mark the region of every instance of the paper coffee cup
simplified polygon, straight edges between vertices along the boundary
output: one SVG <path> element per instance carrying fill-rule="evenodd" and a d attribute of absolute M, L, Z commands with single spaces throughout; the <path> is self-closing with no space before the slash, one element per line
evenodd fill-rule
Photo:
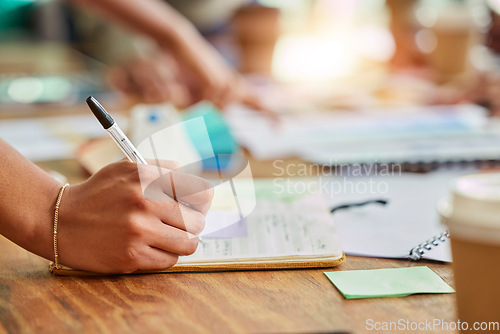
<path fill-rule="evenodd" d="M 462 324 L 461 333 L 493 333 L 500 329 L 490 328 L 489 322 L 500 322 L 500 173 L 485 173 L 462 176 L 453 185 L 450 199 L 440 203 L 439 210 L 443 221 L 450 229 L 454 271 L 457 295 L 458 317 Z"/>

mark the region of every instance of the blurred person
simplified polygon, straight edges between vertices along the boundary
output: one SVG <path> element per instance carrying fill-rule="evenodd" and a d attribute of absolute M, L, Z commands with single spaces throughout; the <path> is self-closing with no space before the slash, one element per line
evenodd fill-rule
<path fill-rule="evenodd" d="M 494 59 L 494 64 L 495 70 L 484 73 L 481 76 L 477 88 L 473 93 L 473 99 L 489 108 L 492 116 L 500 116 L 500 71 L 498 71 L 500 56 L 500 4 L 496 1 L 490 1 L 492 0 L 486 2 L 488 5 L 491 18 L 491 22 L 487 34 L 487 46 L 493 55 Z"/>
<path fill-rule="evenodd" d="M 229 20 L 237 9 L 249 2 L 249 0 L 233 0 L 229 1 L 213 0 L 208 1 L 192 0 L 162 2 L 158 0 L 144 0 L 132 2 L 126 2 L 114 0 L 74 0 L 72 1 L 100 13 L 106 19 L 122 25 L 153 40 L 156 45 L 149 45 L 115 28 L 109 29 L 106 24 L 98 23 L 91 28 L 93 19 L 88 14 L 77 23 L 81 26 L 87 25 L 87 29 L 95 32 L 87 37 L 96 42 L 91 54 L 103 57 L 107 63 L 115 63 L 110 70 L 110 82 L 122 92 L 148 103 L 156 103 L 170 101 L 181 108 L 202 100 L 209 100 L 221 108 L 232 102 L 241 102 L 261 110 L 260 102 L 250 91 L 241 75 L 227 65 L 220 55 L 201 35 L 196 28 L 205 33 L 217 31 Z M 188 17 L 189 21 L 176 10 L 172 6 Z"/>
<path fill-rule="evenodd" d="M 390 13 L 390 20 L 389 27 L 395 43 L 395 51 L 390 61 L 391 66 L 399 69 L 403 68 L 405 69 L 410 68 L 412 69 L 425 67 L 429 64 L 426 63 L 425 55 L 419 50 L 415 40 L 415 35 L 420 28 L 415 17 L 414 10 L 418 0 L 386 0 L 386 5 Z"/>
<path fill-rule="evenodd" d="M 468 81 L 466 87 L 448 87 L 444 94 L 441 94 L 442 99 L 438 102 L 447 103 L 477 103 L 489 109 L 491 116 L 500 117 L 500 72 L 498 69 L 500 57 L 500 6 L 496 0 L 486 1 L 488 7 L 491 21 L 486 34 L 486 40 L 485 44 L 489 51 L 488 56 L 484 55 L 483 61 L 489 64 L 485 64 L 488 69 L 479 71 L 477 78 Z"/>

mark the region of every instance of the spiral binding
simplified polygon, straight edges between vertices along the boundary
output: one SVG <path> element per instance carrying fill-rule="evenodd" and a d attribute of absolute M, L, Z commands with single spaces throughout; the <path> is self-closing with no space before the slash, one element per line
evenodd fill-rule
<path fill-rule="evenodd" d="M 447 230 L 443 232 L 436 235 L 432 238 L 418 245 L 411 249 L 407 258 L 413 261 L 418 261 L 422 258 L 426 251 L 430 251 L 434 247 L 438 246 L 446 241 L 446 238 L 450 237 L 449 231 Z"/>

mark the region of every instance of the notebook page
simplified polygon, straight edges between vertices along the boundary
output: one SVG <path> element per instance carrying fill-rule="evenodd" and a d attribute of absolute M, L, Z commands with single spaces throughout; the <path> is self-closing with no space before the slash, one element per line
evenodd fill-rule
<path fill-rule="evenodd" d="M 271 258 L 278 258 L 300 256 L 309 258 L 331 256 L 342 257 L 342 251 L 337 236 L 334 224 L 322 195 L 308 195 L 301 199 L 291 202 L 281 202 L 273 200 L 258 200 L 255 210 L 246 218 L 248 233 L 246 237 L 223 239 L 203 239 L 200 243 L 197 250 L 193 255 L 181 258 L 178 263 L 205 263 L 240 260 L 263 260 Z"/>
<path fill-rule="evenodd" d="M 393 176 L 373 176 L 337 178 L 331 180 L 351 185 L 354 189 L 372 182 L 374 188 L 387 190 L 380 194 L 360 193 L 351 193 L 345 189 L 335 194 L 330 194 L 332 206 L 348 203 L 357 203 L 372 199 L 386 199 L 389 203 L 384 206 L 373 204 L 360 207 L 355 207 L 337 211 L 333 216 L 345 254 L 354 255 L 394 258 L 406 258 L 412 248 L 446 230 L 446 227 L 441 224 L 437 208 L 438 201 L 448 196 L 450 183 L 460 175 L 476 172 L 474 169 L 445 169 L 425 174 L 417 174 L 405 173 Z M 425 253 L 423 258 L 449 262 L 452 261 L 449 238 Z"/>

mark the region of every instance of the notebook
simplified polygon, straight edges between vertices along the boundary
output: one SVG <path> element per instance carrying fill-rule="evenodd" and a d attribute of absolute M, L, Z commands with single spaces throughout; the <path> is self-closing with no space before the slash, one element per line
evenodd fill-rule
<path fill-rule="evenodd" d="M 238 224 L 244 224 L 232 234 L 228 233 L 214 237 L 207 236 L 202 238 L 195 253 L 189 256 L 181 257 L 176 265 L 169 269 L 154 271 L 141 271 L 135 273 L 152 273 L 193 272 L 247 270 L 312 268 L 334 267 L 346 261 L 340 245 L 333 220 L 323 195 L 319 193 L 283 193 L 274 185 L 272 180 L 254 180 L 256 198 L 256 208 Z M 59 269 L 50 268 L 55 275 L 99 275 L 94 273 L 75 270 L 67 267 Z M 223 211 L 215 210 L 206 224 L 219 224 L 227 230 Z M 212 231 L 217 229 L 213 226 L 208 226 Z M 307 189 L 318 188 L 309 185 Z M 292 182 L 303 182 L 299 179 Z M 221 207 L 217 202 L 215 207 Z M 306 182 L 311 184 L 309 178 Z"/>
<path fill-rule="evenodd" d="M 418 260 L 420 259 L 452 262 L 450 242 L 445 226 L 441 223 L 437 209 L 438 201 L 447 198 L 452 181 L 462 175 L 478 172 L 476 169 L 442 169 L 425 174 L 403 173 L 390 176 L 375 175 L 354 177 L 333 177 L 329 181 L 336 186 L 327 188 L 336 190 L 330 195 L 330 203 L 332 207 L 345 207 L 332 213 L 345 254 L 351 255 Z M 351 204 L 368 203 L 360 207 Z M 385 205 L 375 201 L 386 201 Z M 351 192 L 353 188 L 361 191 Z"/>
<path fill-rule="evenodd" d="M 385 164 L 393 163 L 408 164 L 408 169 L 431 169 L 418 166 L 420 164 L 437 164 L 454 162 L 500 161 L 500 133 L 498 123 L 488 118 L 487 111 L 483 108 L 476 105 L 441 105 L 439 106 L 423 106 L 347 111 L 324 112 L 311 110 L 310 112 L 284 115 L 278 128 L 259 114 L 248 110 L 240 106 L 233 106 L 227 113 L 228 121 L 236 137 L 241 145 L 247 148 L 254 158 L 268 160 L 289 157 L 298 157 L 306 161 L 321 165 L 334 165 L 374 163 Z"/>

